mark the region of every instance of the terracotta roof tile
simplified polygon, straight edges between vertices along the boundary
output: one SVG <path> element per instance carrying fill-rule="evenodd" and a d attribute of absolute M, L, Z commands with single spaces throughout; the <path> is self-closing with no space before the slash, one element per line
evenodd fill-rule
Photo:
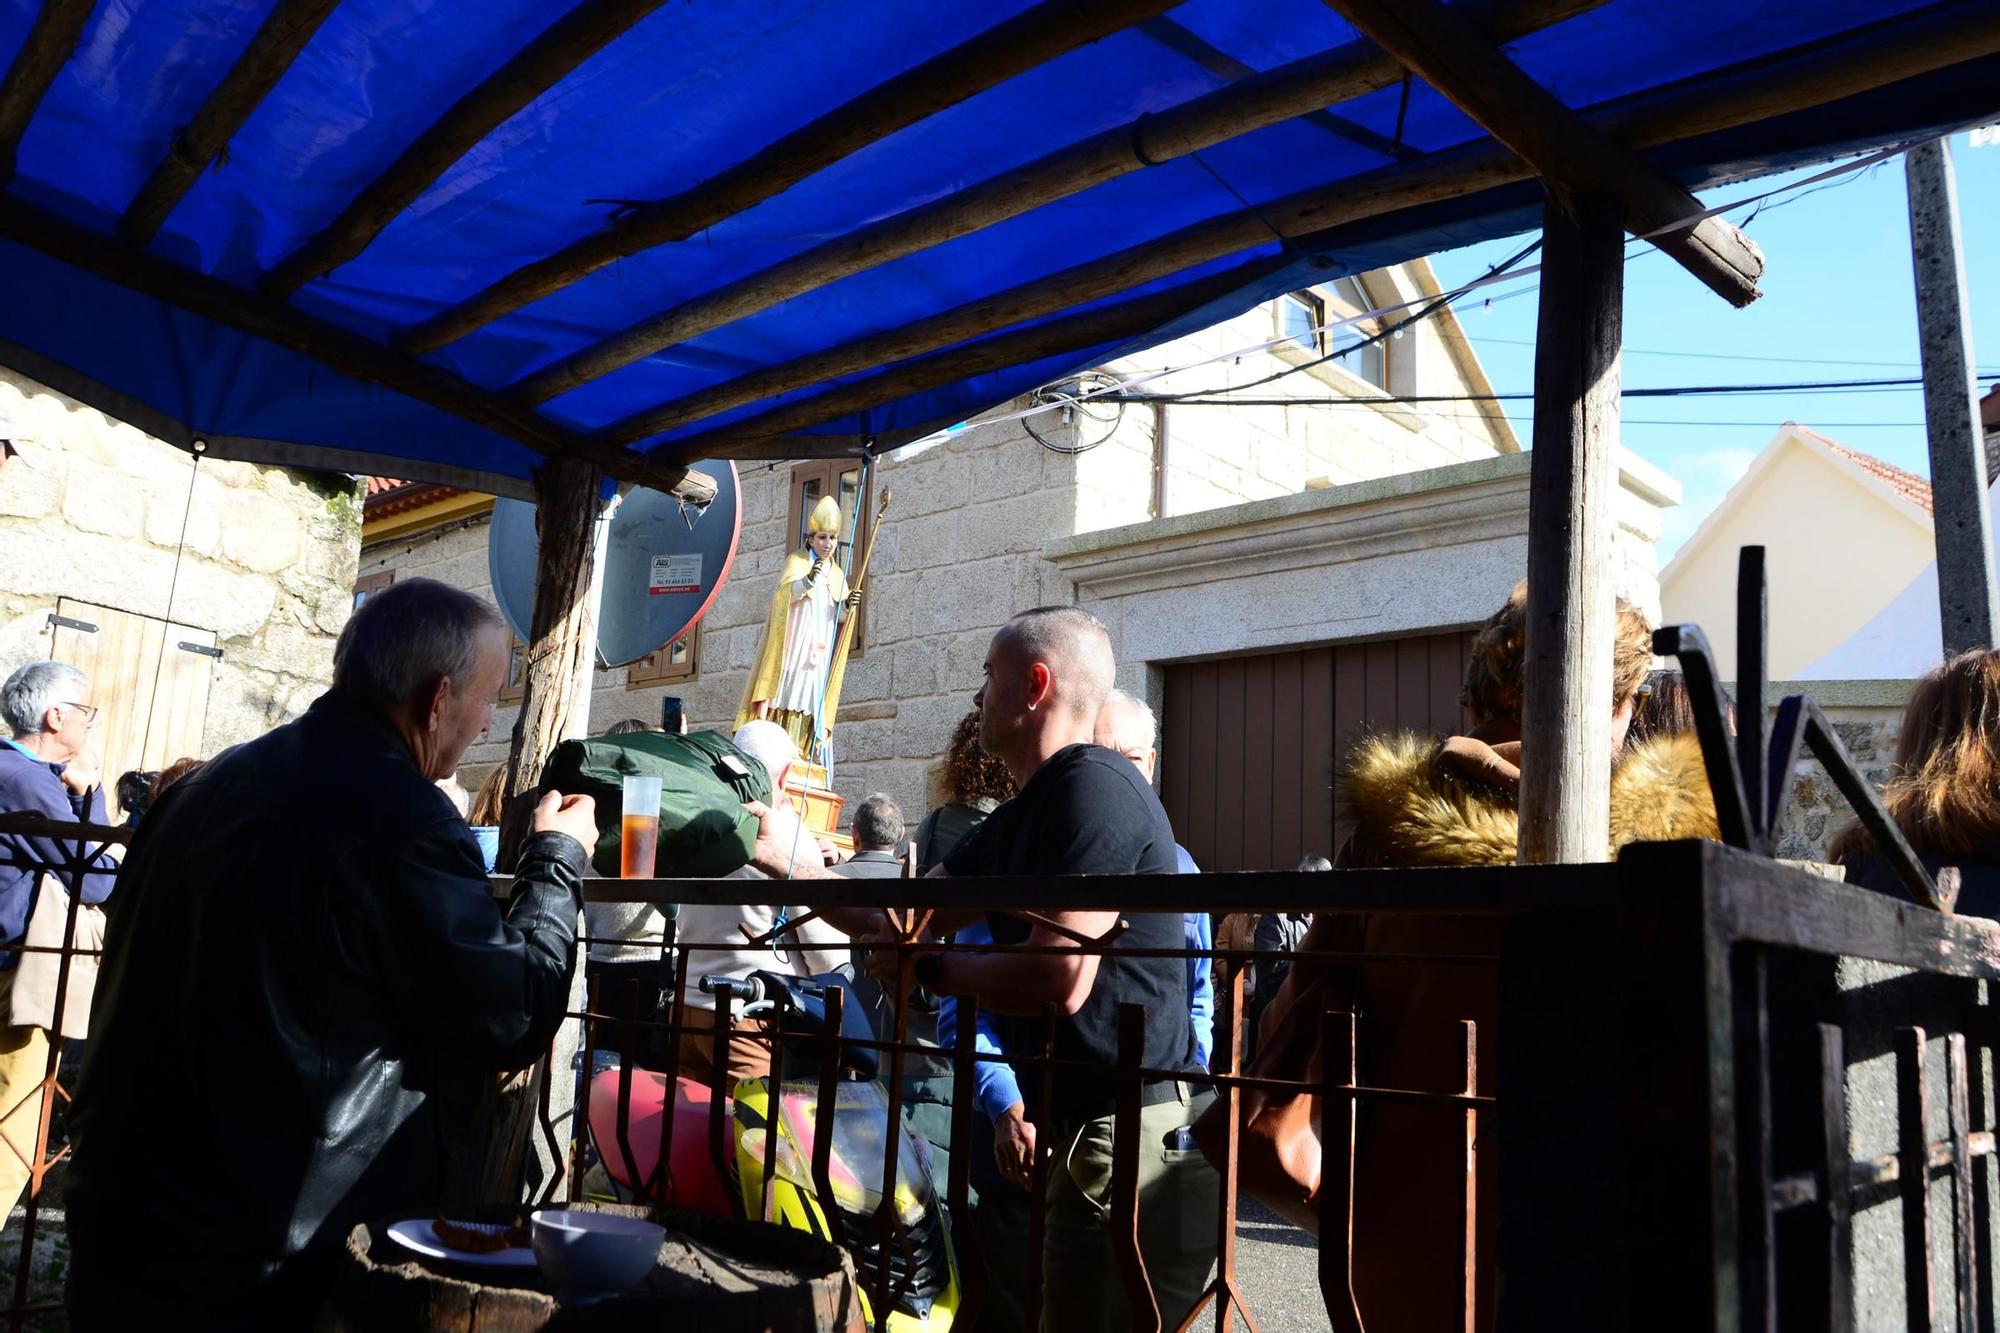
<path fill-rule="evenodd" d="M 1933 503 L 1930 483 L 1923 477 L 1841 444 L 1818 432 L 1794 422 L 1788 424 L 1855 464 L 1866 472 L 1889 485 L 1895 492 L 1927 513 L 1933 513 Z"/>
<path fill-rule="evenodd" d="M 430 483 L 375 476 L 370 476 L 366 478 L 363 511 L 364 521 L 374 521 L 402 514 L 434 502 L 451 498 L 466 493 L 461 489 Z"/>

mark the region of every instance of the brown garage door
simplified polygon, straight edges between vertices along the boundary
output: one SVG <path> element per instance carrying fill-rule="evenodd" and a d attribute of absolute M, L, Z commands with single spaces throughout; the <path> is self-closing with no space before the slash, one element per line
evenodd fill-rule
<path fill-rule="evenodd" d="M 1331 857 L 1346 835 L 1334 782 L 1354 741 L 1368 732 L 1401 728 L 1446 734 L 1463 726 L 1458 696 L 1472 635 L 1455 633 L 1168 666 L 1161 744 L 1163 801 L 1180 841 L 1206 871 L 1290 869 L 1309 853 Z"/>

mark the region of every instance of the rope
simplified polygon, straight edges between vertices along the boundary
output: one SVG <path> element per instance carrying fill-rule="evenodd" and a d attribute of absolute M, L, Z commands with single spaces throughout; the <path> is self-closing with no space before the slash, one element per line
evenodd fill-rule
<path fill-rule="evenodd" d="M 172 614 L 177 591 L 178 579 L 184 556 L 187 533 L 200 464 L 207 448 L 206 441 L 196 439 L 192 444 L 193 458 L 187 497 L 175 553 L 165 611 L 161 645 L 156 665 L 153 687 L 149 694 L 145 726 L 142 731 L 138 762 L 142 769 L 151 738 L 156 706 L 160 692 L 160 680 L 173 630 Z"/>

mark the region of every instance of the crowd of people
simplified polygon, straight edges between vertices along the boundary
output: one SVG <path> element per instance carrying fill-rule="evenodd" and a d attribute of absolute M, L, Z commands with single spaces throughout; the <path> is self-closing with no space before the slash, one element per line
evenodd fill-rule
<path fill-rule="evenodd" d="M 164 1300 L 204 1311 L 211 1326 L 287 1327 L 316 1306 L 343 1238 L 356 1223 L 433 1208 L 461 1163 L 469 1109 L 492 1076 L 535 1060 L 564 1016 L 599 814 L 590 796 L 545 792 L 525 815 L 504 901 L 487 880 L 506 806 L 497 775 L 470 794 L 455 781 L 462 754 L 486 728 L 507 665 L 508 633 L 491 605 L 444 585 L 413 578 L 367 598 L 338 639 L 332 688 L 301 718 L 244 745 L 114 783 L 133 840 L 81 855 L 72 841 L 36 833 L 0 833 L 0 943 L 19 945 L 50 903 L 108 910 L 88 1051 L 69 1122 L 70 1311 L 78 1329 L 124 1327 Z M 1177 1325 L 1211 1281 L 1220 1177 L 1197 1145 L 1215 1036 L 1208 914 L 1115 913 L 1084 905 L 1039 916 L 936 912 L 924 948 L 875 910 L 756 900 L 728 906 L 592 905 L 588 914 L 593 982 L 644 997 L 641 1031 L 598 1041 L 664 1065 L 663 1027 L 677 1021 L 680 1071 L 733 1084 L 769 1074 L 771 1034 L 760 1020 L 737 1020 L 716 1060 L 715 1000 L 692 980 L 780 967 L 807 978 L 843 971 L 881 1029 L 902 1002 L 908 1039 L 941 1052 L 905 1064 L 904 1121 L 937 1155 L 970 1151 L 989 1328 L 1119 1328 L 1129 1316 L 1109 1230 L 1120 1007 L 1145 1007 L 1138 1240 L 1163 1320 Z M 1105 628 L 1076 606 L 1015 614 L 992 636 L 980 688 L 942 758 L 934 803 L 914 826 L 885 793 L 854 806 L 851 856 L 838 856 L 786 794 L 801 757 L 795 732 L 772 717 L 746 720 L 731 740 L 771 778 L 742 878 L 745 899 L 801 898 L 754 885 L 811 879 L 1198 873 L 1154 792 L 1158 722 L 1143 700 L 1113 688 L 1118 666 Z M 1398 1035 L 1470 1018 L 1489 1034 L 1499 1006 L 1491 969 L 1410 966 L 1397 957 L 1498 953 L 1490 921 L 1280 914 L 1259 920 L 1249 987 L 1254 1072 L 1302 1077 L 1301 1015 L 1334 1003 L 1368 1014 L 1360 1057 L 1370 1083 L 1451 1087 L 1455 1052 Z M 1463 736 L 1368 735 L 1353 746 L 1343 777 L 1345 841 L 1298 869 L 1512 863 L 1515 853 L 1526 592 L 1519 589 L 1476 635 L 1462 698 L 1469 724 Z M 2000 653 L 1966 653 L 1930 675 L 1912 695 L 1886 804 L 1927 865 L 1961 867 L 1963 912 L 2000 912 Z M 1456 1197 L 1446 1155 L 1405 1150 L 1387 1117 L 1362 1128 L 1354 1204 L 1355 1289 L 1375 1328 L 1436 1327 L 1456 1317 L 1463 1276 L 1426 1197 Z M 1679 677 L 1652 671 L 1645 618 L 1621 602 L 1613 663 L 1611 843 L 1716 835 L 1714 811 Z M 90 680 L 60 661 L 14 670 L 0 695 L 11 738 L 0 752 L 0 811 L 108 824 Z M 0 951 L 0 1193 L 10 1208 L 26 1183 L 52 1023 L 24 1016 L 36 952 Z M 1834 847 L 1850 881 L 1898 893 L 1878 849 L 1856 828 Z M 1026 1309 L 1030 1186 L 1044 1172 L 1041 1310 Z M 975 1023 L 976 1085 L 954 1090 L 944 1050 Z M 954 1098 L 974 1099 L 973 1140 L 951 1141 Z M 1393 961 L 1332 969 L 1313 960 L 1327 951 Z M 675 948 L 688 950 L 688 987 L 675 993 Z M 189 1162 L 202 1162 L 209 1186 L 187 1189 Z M 1483 1232 L 1479 1281 L 1493 1280 Z M 1110 934 L 1101 952 L 1070 946 Z"/>

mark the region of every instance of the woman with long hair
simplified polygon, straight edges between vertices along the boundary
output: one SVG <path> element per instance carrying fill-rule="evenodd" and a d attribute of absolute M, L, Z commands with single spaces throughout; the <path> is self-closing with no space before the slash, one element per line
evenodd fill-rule
<path fill-rule="evenodd" d="M 1904 710 L 1894 764 L 1881 797 L 1893 821 L 1933 876 L 1946 865 L 1958 867 L 1961 878 L 1957 913 L 2000 918 L 2000 652 L 1974 649 L 1954 657 L 1919 680 Z M 1907 894 L 1865 828 L 1852 823 L 1836 837 L 1830 856 L 1846 868 L 1848 882 L 1898 896 Z"/>
<path fill-rule="evenodd" d="M 925 816 L 915 836 L 919 875 L 927 874 L 931 866 L 941 863 L 960 842 L 1004 801 L 1012 797 L 1016 788 L 1004 765 L 979 745 L 979 712 L 968 712 L 956 726 L 945 756 L 937 784 L 937 805 Z"/>

